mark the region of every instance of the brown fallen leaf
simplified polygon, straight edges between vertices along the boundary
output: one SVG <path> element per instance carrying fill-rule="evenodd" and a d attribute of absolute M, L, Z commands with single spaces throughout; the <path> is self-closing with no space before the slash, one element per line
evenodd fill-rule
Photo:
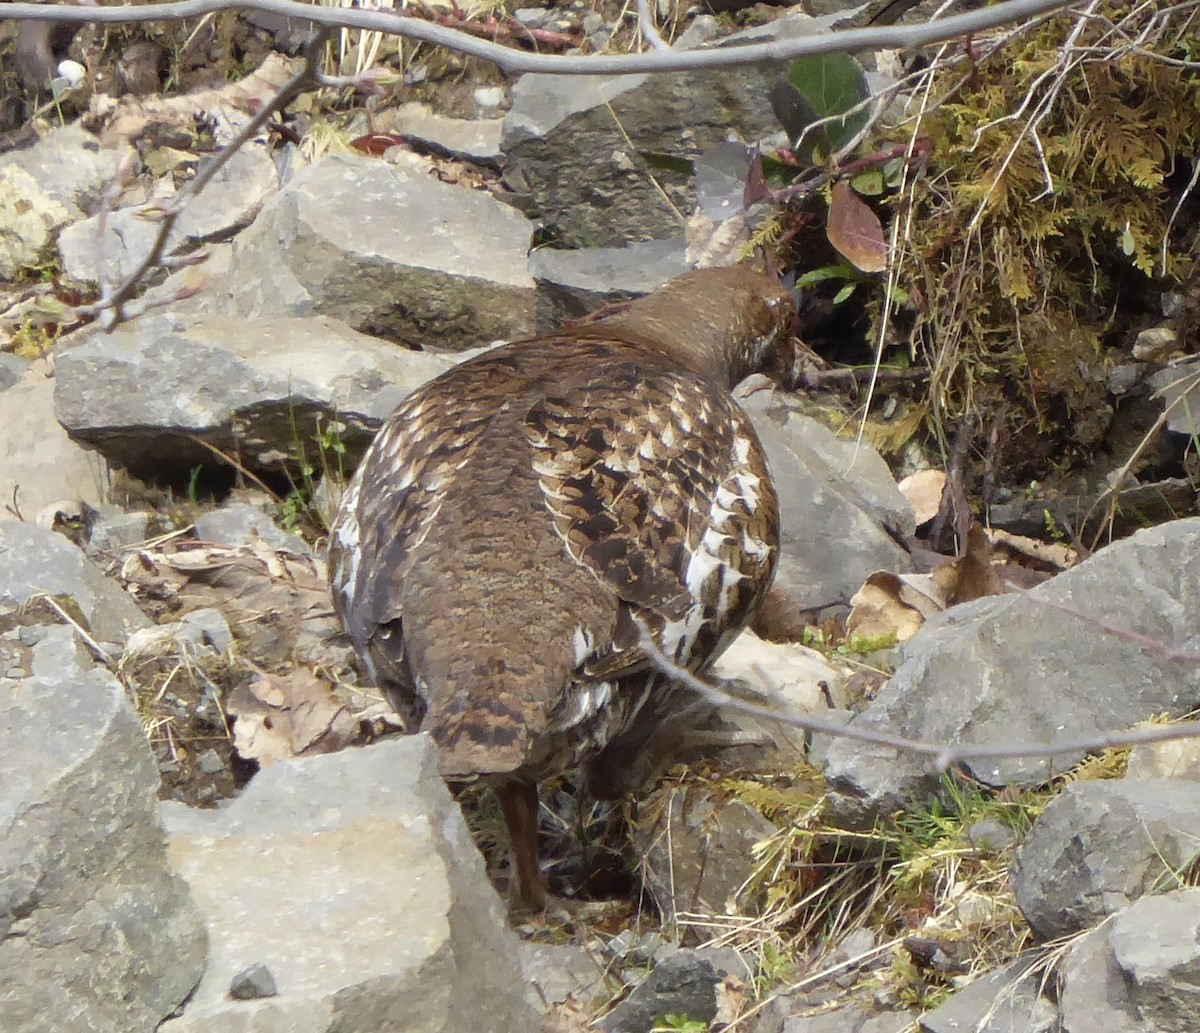
<path fill-rule="evenodd" d="M 926 615 L 918 606 L 904 600 L 902 596 L 904 585 L 900 577 L 890 572 L 879 571 L 872 574 L 851 600 L 851 612 L 847 621 L 847 636 L 880 640 L 894 634 L 896 642 L 903 642 L 912 637 L 925 621 Z M 939 609 L 933 606 L 932 613 Z"/>
<path fill-rule="evenodd" d="M 909 503 L 915 514 L 917 528 L 933 519 L 937 514 L 940 508 L 947 481 L 946 472 L 939 470 L 931 469 L 917 472 L 904 478 L 899 482 L 898 487 L 901 493 Z"/>
<path fill-rule="evenodd" d="M 359 721 L 344 704 L 335 699 L 332 686 L 305 668 L 298 668 L 286 674 L 261 673 L 253 682 L 234 688 L 226 702 L 226 709 L 236 720 L 234 727 L 234 747 L 241 757 L 258 761 L 263 767 L 287 757 L 333 752 L 350 744 L 359 737 Z"/>
<path fill-rule="evenodd" d="M 832 246 L 856 268 L 867 273 L 883 272 L 887 266 L 887 246 L 880 221 L 872 209 L 858 197 L 848 183 L 840 181 L 833 185 L 826 230 L 827 237 Z"/>
<path fill-rule="evenodd" d="M 993 566 L 991 546 L 985 529 L 977 522 L 973 522 L 968 532 L 967 547 L 964 555 L 933 572 L 933 579 L 943 588 L 948 606 L 988 596 L 1003 594 L 1007 591 L 999 574 Z"/>

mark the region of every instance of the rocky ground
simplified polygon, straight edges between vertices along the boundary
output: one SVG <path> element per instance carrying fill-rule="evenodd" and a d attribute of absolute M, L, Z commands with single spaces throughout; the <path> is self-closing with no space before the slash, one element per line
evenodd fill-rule
<path fill-rule="evenodd" d="M 528 75 L 513 84 L 427 59 L 406 64 L 409 91 L 343 110 L 304 106 L 240 151 L 175 226 L 172 268 L 150 279 L 144 313 L 111 331 L 63 323 L 63 313 L 136 267 L 156 230 L 146 206 L 169 199 L 296 65 L 288 27 L 258 25 L 237 38 L 248 77 L 229 87 L 192 70 L 182 93 L 156 78 L 116 99 L 117 66 L 95 61 L 77 120 L 21 136 L 0 159 L 0 519 L 0 1009 L 6 1030 L 568 1030 L 796 1033 L 1185 1029 L 1194 1010 L 1200 894 L 1193 886 L 1200 818 L 1192 789 L 1200 764 L 1191 740 L 1029 757 L 961 757 L 946 774 L 929 758 L 727 708 L 716 719 L 741 727 L 748 745 L 677 768 L 626 809 L 588 806 L 567 782 L 545 794 L 542 853 L 556 889 L 603 904 L 571 922 L 545 917 L 511 928 L 496 890 L 507 882 L 499 821 L 486 797 L 450 798 L 423 737 L 399 737 L 397 719 L 359 678 L 325 590 L 322 536 L 344 477 L 400 397 L 479 347 L 546 328 L 659 285 L 717 246 L 714 226 L 685 215 L 713 198 L 698 176 L 645 167 L 646 152 L 705 154 L 727 137 L 780 142 L 769 97 L 778 67 L 600 83 Z M 1196 433 L 1187 403 L 1195 380 L 1168 321 L 1128 340 L 1103 382 L 1115 436 L 1161 424 L 1148 447 L 1172 477 L 1126 491 L 1107 548 L 1077 550 L 1099 494 L 1004 485 L 954 561 L 929 549 L 948 479 L 918 447 L 889 462 L 843 430 L 857 393 L 814 373 L 807 392 L 791 390 L 806 360 L 738 389 L 769 454 L 785 514 L 782 569 L 765 614 L 713 671 L 743 697 L 828 722 L 946 745 L 1036 743 L 1185 718 L 1199 703 L 1200 522 L 1183 462 Z M 516 23 L 598 47 L 631 29 L 615 9 L 518 11 Z M 804 16 L 757 9 L 771 34 L 805 31 Z M 685 45 L 722 30 L 710 18 L 679 16 Z M 95 34 L 72 43 L 77 58 L 111 53 Z"/>

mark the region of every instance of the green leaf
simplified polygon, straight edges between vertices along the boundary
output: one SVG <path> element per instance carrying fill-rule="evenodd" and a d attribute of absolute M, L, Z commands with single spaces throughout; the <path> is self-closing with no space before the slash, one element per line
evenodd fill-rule
<path fill-rule="evenodd" d="M 798 289 L 809 289 L 820 283 L 835 279 L 848 280 L 857 280 L 859 273 L 845 262 L 833 265 L 825 266 L 808 271 L 797 278 L 795 285 Z"/>
<path fill-rule="evenodd" d="M 793 62 L 785 79 L 776 84 L 771 93 L 771 103 L 777 117 L 793 141 L 798 141 L 808 126 L 822 118 L 843 115 L 870 95 L 862 68 L 854 58 L 846 54 L 828 54 L 800 58 Z M 810 160 L 814 149 L 819 146 L 828 154 L 844 147 L 865 125 L 870 112 L 865 108 L 807 134 L 798 149 L 800 157 Z"/>
<path fill-rule="evenodd" d="M 884 180 L 882 170 L 875 169 L 859 174 L 851 179 L 851 185 L 856 192 L 864 196 L 881 196 L 884 189 Z"/>
<path fill-rule="evenodd" d="M 858 285 L 856 282 L 850 282 L 843 286 L 834 297 L 833 301 L 834 305 L 839 305 L 846 301 L 854 292 Z"/>

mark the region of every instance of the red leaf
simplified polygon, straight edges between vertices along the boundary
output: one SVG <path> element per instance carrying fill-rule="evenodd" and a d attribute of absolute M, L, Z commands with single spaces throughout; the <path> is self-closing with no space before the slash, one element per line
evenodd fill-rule
<path fill-rule="evenodd" d="M 381 156 L 389 149 L 394 146 L 403 145 L 405 141 L 401 135 L 388 133 L 374 133 L 361 136 L 349 142 L 350 147 L 361 153 L 372 156 Z"/>
<path fill-rule="evenodd" d="M 876 273 L 886 269 L 887 248 L 880 221 L 872 209 L 857 196 L 847 182 L 839 181 L 833 186 L 827 224 L 827 238 L 836 250 L 861 272 Z"/>

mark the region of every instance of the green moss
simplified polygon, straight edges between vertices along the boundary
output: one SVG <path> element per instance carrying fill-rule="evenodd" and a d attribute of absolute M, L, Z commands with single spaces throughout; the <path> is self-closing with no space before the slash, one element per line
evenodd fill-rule
<path fill-rule="evenodd" d="M 1057 430 L 1073 435 L 1076 415 L 1096 409 L 1096 371 L 1106 345 L 1125 342 L 1122 308 L 1137 309 L 1148 291 L 1174 288 L 1189 274 L 1193 259 L 1185 242 L 1172 239 L 1168 224 L 1200 143 L 1200 78 L 1177 62 L 1200 50 L 1200 24 L 1185 12 L 1107 2 L 1085 23 L 1070 15 L 1050 19 L 975 64 L 946 62 L 930 71 L 930 102 L 915 131 L 933 144 L 927 165 L 892 202 L 909 227 L 899 282 L 923 302 L 911 318 L 915 345 L 932 369 L 931 407 L 941 417 L 1012 412 L 1009 422 L 1042 435 Z M 1115 47 L 1146 28 L 1151 16 L 1163 19 L 1142 50 Z M 1122 30 L 1105 34 L 1106 19 Z"/>

